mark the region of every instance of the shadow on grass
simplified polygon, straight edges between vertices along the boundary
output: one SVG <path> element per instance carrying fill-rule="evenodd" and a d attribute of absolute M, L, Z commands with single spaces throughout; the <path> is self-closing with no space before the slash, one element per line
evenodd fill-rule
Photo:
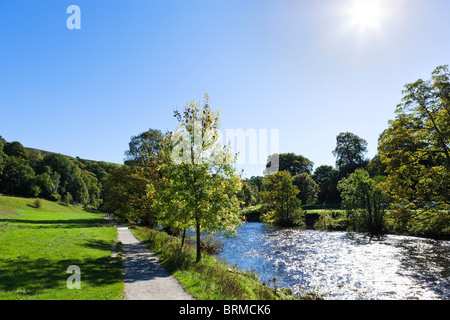
<path fill-rule="evenodd" d="M 72 274 L 67 272 L 67 268 L 72 265 L 76 265 L 80 268 L 81 276 L 81 286 L 99 287 L 116 283 L 121 282 L 121 269 L 117 261 L 114 266 L 110 263 L 110 257 L 106 257 L 95 259 L 75 259 L 53 260 L 41 258 L 31 260 L 24 257 L 20 257 L 13 259 L 8 259 L 0 262 L 4 267 L 0 268 L 0 291 L 10 292 L 16 295 L 37 295 L 44 290 L 52 289 L 56 289 L 60 291 L 69 290 L 66 285 L 66 281 Z"/>
<path fill-rule="evenodd" d="M 103 218 L 89 219 L 73 219 L 49 220 L 38 220 L 22 219 L 0 218 L 0 223 L 5 222 L 13 224 L 27 225 L 27 228 L 84 228 L 101 227 L 110 226 Z"/>
<path fill-rule="evenodd" d="M 111 248 L 112 246 L 110 242 L 103 240 L 91 239 L 86 242 L 87 243 L 82 244 L 82 246 L 92 249 L 101 250 L 111 252 Z"/>

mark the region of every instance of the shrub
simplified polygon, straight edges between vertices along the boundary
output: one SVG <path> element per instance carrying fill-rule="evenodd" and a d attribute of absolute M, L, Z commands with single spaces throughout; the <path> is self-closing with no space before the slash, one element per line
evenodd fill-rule
<path fill-rule="evenodd" d="M 326 230 L 332 231 L 333 230 L 340 230 L 338 231 L 346 230 L 347 226 L 347 220 L 346 216 L 347 216 L 345 212 L 333 211 L 325 211 L 320 213 L 319 218 L 315 223 L 314 226 L 315 229 Z"/>
<path fill-rule="evenodd" d="M 406 205 L 398 206 L 393 205 L 388 220 L 388 226 L 391 231 L 398 234 L 405 234 L 422 237 L 428 237 L 438 239 L 450 239 L 450 211 L 446 210 L 439 210 L 439 208 L 419 209 L 415 209 L 415 205 L 411 203 Z"/>
<path fill-rule="evenodd" d="M 223 248 L 224 244 L 221 240 L 214 238 L 214 234 L 208 234 L 202 239 L 201 240 L 201 248 L 205 254 L 213 255 L 219 253 Z"/>
<path fill-rule="evenodd" d="M 61 195 L 57 194 L 53 194 L 49 197 L 51 201 L 55 201 L 56 202 L 60 200 L 61 200 Z"/>
<path fill-rule="evenodd" d="M 37 208 L 42 208 L 43 204 L 42 200 L 38 198 L 36 198 L 34 202 L 34 206 Z"/>
<path fill-rule="evenodd" d="M 64 204 L 67 206 L 69 206 L 69 204 L 73 203 L 73 199 L 72 195 L 68 192 L 67 192 L 65 197 L 64 198 Z"/>

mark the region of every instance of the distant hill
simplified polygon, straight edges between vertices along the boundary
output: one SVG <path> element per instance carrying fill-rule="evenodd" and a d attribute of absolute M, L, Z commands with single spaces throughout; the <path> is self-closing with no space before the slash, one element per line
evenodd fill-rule
<path fill-rule="evenodd" d="M 29 152 L 33 154 L 41 154 L 43 157 L 46 154 L 52 154 L 56 152 L 52 152 L 40 149 L 25 147 L 25 149 Z M 63 155 L 69 158 L 73 159 L 74 158 L 66 155 Z"/>
<path fill-rule="evenodd" d="M 94 162 L 101 164 L 111 165 L 122 166 L 122 164 L 113 163 L 104 161 L 93 160 L 87 159 L 82 159 L 78 157 L 74 157 L 62 154 L 60 155 L 62 155 L 73 161 L 79 161 L 83 163 Z M 35 148 L 25 147 L 25 148 L 30 154 L 43 156 L 47 154 L 53 154 L 57 152 L 53 152 Z M 56 153 L 59 154 L 61 153 Z"/>
<path fill-rule="evenodd" d="M 102 201 L 102 195 L 105 189 L 103 183 L 109 174 L 113 172 L 122 165 L 108 162 L 83 159 L 36 148 L 25 147 L 18 141 L 7 142 L 0 135 L 0 194 L 32 198 L 40 198 L 52 201 L 62 201 L 66 204 L 79 204 L 98 208 Z"/>

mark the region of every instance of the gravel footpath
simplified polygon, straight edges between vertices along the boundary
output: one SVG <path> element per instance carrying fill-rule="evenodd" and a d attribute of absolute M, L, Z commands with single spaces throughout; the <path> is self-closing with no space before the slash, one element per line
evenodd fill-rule
<path fill-rule="evenodd" d="M 108 221 L 116 226 L 118 231 L 118 239 L 122 244 L 122 255 L 124 272 L 125 292 L 125 300 L 195 300 L 190 294 L 186 293 L 178 282 L 162 265 L 159 258 L 152 252 L 148 249 L 146 245 L 138 240 L 127 227 L 121 226 L 108 217 Z"/>

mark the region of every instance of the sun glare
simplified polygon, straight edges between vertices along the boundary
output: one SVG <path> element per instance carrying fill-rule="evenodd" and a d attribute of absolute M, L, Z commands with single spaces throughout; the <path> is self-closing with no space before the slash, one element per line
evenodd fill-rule
<path fill-rule="evenodd" d="M 375 30 L 380 29 L 381 25 L 381 21 L 383 17 L 383 14 L 379 0 L 354 0 L 352 5 L 348 10 L 351 20 L 351 24 L 358 26 L 363 29 L 368 29 Z"/>

